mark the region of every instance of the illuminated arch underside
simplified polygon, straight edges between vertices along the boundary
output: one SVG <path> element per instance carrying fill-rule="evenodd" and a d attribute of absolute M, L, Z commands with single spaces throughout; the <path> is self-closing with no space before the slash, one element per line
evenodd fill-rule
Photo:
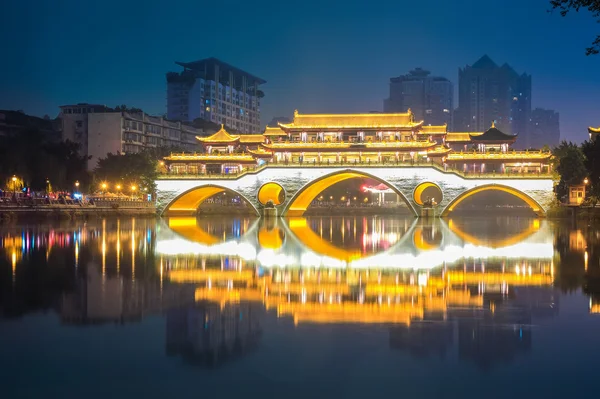
<path fill-rule="evenodd" d="M 413 195 L 413 200 L 414 198 L 415 203 L 422 206 L 424 202 L 422 198 L 422 195 L 425 190 L 429 188 L 434 187 L 440 190 L 440 194 L 442 192 L 438 185 L 435 184 L 430 182 L 424 182 L 426 183 L 419 184 L 416 188 Z"/>
<path fill-rule="evenodd" d="M 494 190 L 505 192 L 510 194 L 524 201 L 528 205 L 530 206 L 533 211 L 537 216 L 544 217 L 545 215 L 545 211 L 538 202 L 528 195 L 521 191 L 511 187 L 502 185 L 492 184 L 475 187 L 466 191 L 461 194 L 451 202 L 447 206 L 440 216 L 445 217 L 455 209 L 460 203 L 471 196 L 485 191 Z"/>
<path fill-rule="evenodd" d="M 269 200 L 273 201 L 274 205 L 279 205 L 283 202 L 282 197 L 283 187 L 277 183 L 272 182 L 264 184 L 259 190 L 258 195 L 258 201 L 264 206 Z"/>
<path fill-rule="evenodd" d="M 202 202 L 215 195 L 226 191 L 238 195 L 249 205 L 256 215 L 259 214 L 257 210 L 245 196 L 233 190 L 223 187 L 211 185 L 206 186 L 202 186 L 191 189 L 176 197 L 164 210 L 163 214 L 194 214 L 198 209 Z"/>
<path fill-rule="evenodd" d="M 291 199 L 284 216 L 294 217 L 298 217 L 302 216 L 310 205 L 319 194 L 326 189 L 339 182 L 354 178 L 367 178 L 376 180 L 386 185 L 396 193 L 406 204 L 409 210 L 416 216 L 417 214 L 414 209 L 404 195 L 387 182 L 375 176 L 366 173 L 353 171 L 343 171 L 327 175 L 317 179 L 309 183 L 305 186 Z"/>

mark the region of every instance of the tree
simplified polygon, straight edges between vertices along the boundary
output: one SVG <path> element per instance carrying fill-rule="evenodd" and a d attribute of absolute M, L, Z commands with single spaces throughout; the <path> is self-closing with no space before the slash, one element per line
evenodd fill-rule
<path fill-rule="evenodd" d="M 554 149 L 554 169 L 560 176 L 560 180 L 558 184 L 555 188 L 555 192 L 558 199 L 561 200 L 568 194 L 568 185 L 581 184 L 588 175 L 585 165 L 585 157 L 581 149 L 575 144 L 571 142 L 562 141 L 559 146 Z"/>
<path fill-rule="evenodd" d="M 600 197 L 600 141 L 596 140 L 585 141 L 582 146 L 582 151 L 585 158 L 585 164 L 588 174 L 589 185 L 588 194 L 595 197 Z"/>
<path fill-rule="evenodd" d="M 128 188 L 132 186 L 136 186 L 136 188 L 147 188 L 149 193 L 155 193 L 155 181 L 158 175 L 157 164 L 157 159 L 149 153 L 142 152 L 140 153 L 116 154 L 108 153 L 106 157 L 98 160 L 98 164 L 94 171 L 94 177 L 97 185 L 101 182 L 107 182 L 110 184 L 121 184 L 123 192 L 128 192 Z"/>
<path fill-rule="evenodd" d="M 600 0 L 549 0 L 553 10 L 554 9 L 558 9 L 563 17 L 567 15 L 571 11 L 579 12 L 580 9 L 587 9 L 600 23 Z M 586 55 L 596 54 L 600 53 L 600 35 L 598 35 L 592 43 L 591 47 L 586 48 Z"/>

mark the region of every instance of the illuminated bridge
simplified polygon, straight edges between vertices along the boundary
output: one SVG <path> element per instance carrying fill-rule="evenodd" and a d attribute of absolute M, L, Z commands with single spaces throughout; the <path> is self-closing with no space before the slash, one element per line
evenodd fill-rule
<path fill-rule="evenodd" d="M 495 190 L 511 194 L 523 200 L 538 215 L 542 217 L 552 201 L 553 182 L 552 177 L 551 153 L 547 151 L 516 151 L 511 148 L 518 136 L 503 133 L 493 125 L 485 132 L 447 132 L 447 126 L 424 126 L 422 121 L 416 121 L 409 109 L 407 113 L 387 114 L 296 114 L 292 123 L 266 128 L 262 134 L 244 135 L 231 135 L 223 127 L 210 137 L 197 137 L 204 149 L 200 154 L 171 154 L 160 163 L 161 176 L 157 181 L 158 210 L 165 215 L 193 215 L 205 200 L 225 191 L 239 196 L 259 215 L 266 204 L 272 202 L 279 216 L 300 217 L 323 190 L 345 180 L 361 178 L 377 181 L 396 193 L 415 216 L 421 215 L 421 207 L 435 205 L 437 215 L 447 216 L 466 198 L 483 191 Z"/>
<path fill-rule="evenodd" d="M 418 216 L 424 203 L 423 192 L 430 187 L 437 187 L 441 193 L 437 206 L 437 215 L 447 216 L 465 199 L 480 192 L 492 190 L 506 192 L 523 200 L 539 216 L 544 216 L 553 199 L 553 179 L 549 176 L 500 176 L 491 174 L 476 176 L 467 176 L 451 171 L 445 171 L 436 166 L 374 166 L 350 167 L 342 165 L 325 167 L 277 165 L 268 165 L 254 172 L 248 172 L 234 176 L 187 178 L 165 176 L 156 182 L 158 203 L 161 213 L 168 215 L 194 215 L 201 203 L 214 195 L 225 191 L 235 193 L 248 202 L 257 215 L 261 215 L 261 209 L 269 199 L 277 206 L 279 215 L 293 217 L 302 215 L 322 191 L 339 182 L 354 178 L 369 178 L 385 184 L 401 198 L 414 215 Z"/>

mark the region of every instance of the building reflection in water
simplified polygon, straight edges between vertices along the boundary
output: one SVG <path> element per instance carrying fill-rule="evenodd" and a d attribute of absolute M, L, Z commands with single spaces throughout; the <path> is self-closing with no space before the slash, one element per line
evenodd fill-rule
<path fill-rule="evenodd" d="M 258 348 L 267 316 L 290 320 L 299 327 L 306 324 L 373 325 L 390 329 L 390 347 L 417 356 L 444 356 L 457 349 L 459 358 L 486 369 L 531 350 L 532 326 L 537 319 L 558 314 L 559 302 L 553 283 L 562 288 L 574 280 L 572 287 L 587 290 L 591 311 L 598 311 L 599 263 L 595 232 L 563 230 L 544 221 L 521 219 L 494 219 L 476 223 L 367 218 L 319 218 L 280 220 L 174 218 L 158 222 L 127 219 L 3 228 L 0 240 L 2 250 L 0 274 L 2 314 L 13 317 L 40 309 L 56 309 L 65 325 L 136 322 L 153 313 L 166 315 L 166 352 L 193 364 L 216 365 Z"/>

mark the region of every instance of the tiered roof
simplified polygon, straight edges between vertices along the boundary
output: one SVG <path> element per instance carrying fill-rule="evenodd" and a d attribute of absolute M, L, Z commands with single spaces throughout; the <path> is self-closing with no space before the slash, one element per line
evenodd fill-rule
<path fill-rule="evenodd" d="M 447 124 L 446 124 L 439 126 L 425 125 L 421 126 L 419 133 L 419 134 L 430 135 L 443 135 L 447 133 Z"/>
<path fill-rule="evenodd" d="M 282 128 L 278 126 L 276 127 L 272 127 L 266 126 L 265 130 L 263 134 L 265 136 L 287 136 L 287 133 L 281 129 Z"/>
<path fill-rule="evenodd" d="M 504 133 L 495 127 L 493 122 L 491 128 L 482 134 L 470 134 L 470 138 L 472 142 L 482 143 L 486 144 L 495 143 L 502 143 L 513 142 L 517 139 L 517 135 L 511 135 Z"/>
<path fill-rule="evenodd" d="M 196 137 L 200 142 L 209 144 L 214 143 L 222 144 L 239 142 L 241 136 L 235 135 L 231 135 L 224 129 L 224 125 L 222 123 L 220 130 L 208 137 Z"/>
<path fill-rule="evenodd" d="M 294 113 L 294 120 L 290 123 L 278 123 L 283 130 L 317 130 L 321 131 L 330 130 L 357 129 L 385 131 L 412 128 L 421 126 L 423 122 L 415 122 L 411 111 L 404 113 L 385 113 L 347 114 L 299 114 L 297 110 Z"/>
<path fill-rule="evenodd" d="M 264 142 L 265 138 L 263 134 L 244 134 L 239 136 L 239 139 L 240 143 L 247 144 L 259 144 Z"/>
<path fill-rule="evenodd" d="M 600 133 L 600 126 L 597 128 L 589 127 L 588 130 L 589 133 Z"/>
<path fill-rule="evenodd" d="M 453 143 L 457 144 L 462 143 L 466 143 L 471 142 L 471 137 L 476 137 L 483 134 L 484 133 L 478 132 L 477 133 L 471 132 L 448 132 L 446 135 L 445 142 L 448 143 Z"/>

